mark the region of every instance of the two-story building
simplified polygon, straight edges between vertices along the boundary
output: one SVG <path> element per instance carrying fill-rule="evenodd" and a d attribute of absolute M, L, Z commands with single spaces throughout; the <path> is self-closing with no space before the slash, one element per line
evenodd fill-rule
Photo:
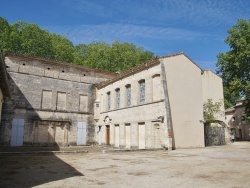
<path fill-rule="evenodd" d="M 169 149 L 175 148 L 204 147 L 203 103 L 211 97 L 214 101 L 223 100 L 222 79 L 209 71 L 204 71 L 183 53 L 178 53 L 167 56 L 157 58 L 140 65 L 120 74 L 97 70 L 75 65 L 38 58 L 12 54 L 6 54 L 5 61 L 7 67 L 8 79 L 11 95 L 10 99 L 6 98 L 3 107 L 0 139 L 2 144 L 13 146 L 32 145 L 84 145 L 97 143 L 101 145 L 110 145 L 116 148 L 125 148 L 129 149 L 138 148 L 158 148 L 165 147 Z"/>

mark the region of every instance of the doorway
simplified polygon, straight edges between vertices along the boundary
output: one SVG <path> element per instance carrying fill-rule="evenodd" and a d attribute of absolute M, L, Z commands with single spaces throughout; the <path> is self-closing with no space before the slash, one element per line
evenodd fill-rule
<path fill-rule="evenodd" d="M 77 131 L 77 145 L 86 145 L 86 122 L 78 122 Z"/>
<path fill-rule="evenodd" d="M 141 123 L 137 126 L 139 126 L 138 133 L 139 131 L 139 149 L 145 149 L 145 124 L 143 123 Z"/>
<path fill-rule="evenodd" d="M 106 145 L 110 145 L 110 126 L 108 125 L 106 125 Z"/>
<path fill-rule="evenodd" d="M 12 121 L 11 139 L 11 146 L 22 146 L 23 144 L 24 128 L 24 119 L 15 119 L 15 117 Z"/>

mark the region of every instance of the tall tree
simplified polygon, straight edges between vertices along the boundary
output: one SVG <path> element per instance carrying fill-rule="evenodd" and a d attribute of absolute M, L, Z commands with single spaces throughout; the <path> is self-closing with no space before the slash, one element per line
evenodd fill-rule
<path fill-rule="evenodd" d="M 11 50 L 10 39 L 11 28 L 8 23 L 7 20 L 3 19 L 5 18 L 0 17 L 0 43 L 1 49 L 2 47 L 4 51 L 8 51 Z"/>
<path fill-rule="evenodd" d="M 18 45 L 18 49 L 14 48 L 14 50 L 21 54 L 34 56 L 38 57 L 42 57 L 50 59 L 54 59 L 54 58 L 51 39 L 48 31 L 39 28 L 39 26 L 32 24 L 27 23 L 27 22 L 20 21 L 12 25 L 13 29 L 13 39 L 12 43 L 15 44 L 20 43 L 20 45 Z"/>
<path fill-rule="evenodd" d="M 60 35 L 54 34 L 50 34 L 50 38 L 52 45 L 52 49 L 53 55 L 52 59 L 54 59 L 58 61 L 69 62 L 69 63 L 73 63 L 74 59 L 73 53 L 74 51 L 74 47 L 71 41 L 70 42 L 67 38 Z"/>
<path fill-rule="evenodd" d="M 226 93 L 225 97 L 229 105 L 233 103 L 241 97 L 245 98 L 247 106 L 250 106 L 250 101 L 248 100 L 250 96 L 250 20 L 238 20 L 238 23 L 231 28 L 228 32 L 228 36 L 225 41 L 229 45 L 230 49 L 228 52 L 218 54 L 218 60 L 217 65 L 218 69 L 218 73 L 220 73 L 223 79 L 224 84 Z M 248 108 L 245 109 L 250 112 Z M 250 113 L 247 114 L 250 115 Z"/>
<path fill-rule="evenodd" d="M 9 24 L 5 19 L 0 17 L 0 44 L 4 51 L 11 51 L 20 54 L 44 58 L 77 64 L 99 69 L 111 71 L 124 71 L 139 64 L 147 61 L 153 58 L 154 56 L 153 52 L 145 51 L 142 47 L 138 47 L 131 43 L 123 43 L 116 41 L 111 44 L 103 43 L 105 42 L 95 42 L 88 44 L 79 44 L 74 46 L 72 42 L 65 37 L 60 35 L 54 34 L 42 29 L 37 24 L 30 24 L 23 21 L 19 21 L 13 24 Z"/>

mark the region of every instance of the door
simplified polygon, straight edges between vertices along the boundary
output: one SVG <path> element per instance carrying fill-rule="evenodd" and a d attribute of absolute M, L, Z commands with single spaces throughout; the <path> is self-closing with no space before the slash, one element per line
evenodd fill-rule
<path fill-rule="evenodd" d="M 78 122 L 77 131 L 77 145 L 86 145 L 86 122 Z"/>
<path fill-rule="evenodd" d="M 115 125 L 115 145 L 113 146 L 118 147 L 119 147 L 119 125 Z"/>
<path fill-rule="evenodd" d="M 12 122 L 11 140 L 11 146 L 21 146 L 23 145 L 23 141 L 24 125 L 24 119 L 13 119 Z"/>
<path fill-rule="evenodd" d="M 130 135 L 131 137 L 130 132 L 130 124 L 128 124 L 124 127 L 126 127 L 125 130 L 126 141 L 126 145 L 125 148 L 129 149 L 130 147 Z"/>
<path fill-rule="evenodd" d="M 154 148 L 161 148 L 160 132 L 160 125 L 159 124 L 155 124 L 154 127 Z"/>
<path fill-rule="evenodd" d="M 110 126 L 108 125 L 106 125 L 106 145 L 110 145 Z"/>
<path fill-rule="evenodd" d="M 145 149 L 145 124 L 139 124 L 139 149 Z"/>
<path fill-rule="evenodd" d="M 98 136 L 98 144 L 101 145 L 102 143 L 102 133 L 103 135 L 101 128 L 103 127 L 99 126 L 98 127 L 98 134 L 97 132 Z"/>

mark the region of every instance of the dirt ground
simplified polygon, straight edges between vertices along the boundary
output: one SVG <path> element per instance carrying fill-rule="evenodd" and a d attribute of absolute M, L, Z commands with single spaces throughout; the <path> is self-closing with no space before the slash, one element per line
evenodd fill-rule
<path fill-rule="evenodd" d="M 180 149 L 172 151 L 144 151 L 132 152 L 104 153 L 99 150 L 94 149 L 90 149 L 89 153 L 81 154 L 34 155 L 18 155 L 0 156 L 0 187 L 82 187 L 137 187 L 210 187 L 229 187 L 233 188 L 250 187 L 250 142 L 238 142 L 226 146 L 201 148 L 199 149 Z"/>

